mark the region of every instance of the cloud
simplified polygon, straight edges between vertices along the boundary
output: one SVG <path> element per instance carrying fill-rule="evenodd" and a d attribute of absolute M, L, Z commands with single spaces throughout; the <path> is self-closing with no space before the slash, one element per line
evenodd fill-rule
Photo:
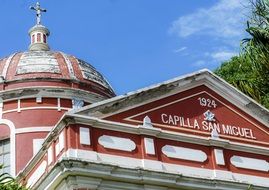
<path fill-rule="evenodd" d="M 192 65 L 198 67 L 204 66 L 208 63 L 204 60 L 199 60 L 197 61 Z"/>
<path fill-rule="evenodd" d="M 226 61 L 232 57 L 238 54 L 239 53 L 226 51 L 221 51 L 219 52 L 215 52 L 210 55 L 215 61 L 220 62 Z"/>
<path fill-rule="evenodd" d="M 205 8 L 198 9 L 196 12 L 180 17 L 172 23 L 172 25 L 169 30 L 170 33 L 176 33 L 180 37 L 188 37 L 196 34 L 213 36 L 219 38 L 226 39 L 239 38 L 243 36 L 244 30 L 246 6 L 243 5 L 243 1 L 246 2 L 245 0 L 219 0 L 217 3 L 207 9 Z"/>
<path fill-rule="evenodd" d="M 232 57 L 238 55 L 238 53 L 237 52 L 229 51 L 215 51 L 217 52 L 209 53 L 211 52 L 205 52 L 202 56 L 201 54 L 200 58 L 203 58 L 198 60 L 193 63 L 192 66 L 197 67 L 215 66 L 216 66 L 223 62 L 228 60 Z"/>
<path fill-rule="evenodd" d="M 179 53 L 187 49 L 187 47 L 182 47 L 173 51 L 175 52 L 173 53 Z"/>
<path fill-rule="evenodd" d="M 190 55 L 188 58 L 194 67 L 208 67 L 213 68 L 234 56 L 238 54 L 240 42 L 241 39 L 245 38 L 247 34 L 245 32 L 247 16 L 251 10 L 249 8 L 249 0 L 216 0 L 211 6 L 198 9 L 194 12 L 181 16 L 170 24 L 169 33 L 177 35 L 183 42 L 188 43 L 188 51 Z M 173 52 L 178 52 L 185 51 L 180 48 Z"/>

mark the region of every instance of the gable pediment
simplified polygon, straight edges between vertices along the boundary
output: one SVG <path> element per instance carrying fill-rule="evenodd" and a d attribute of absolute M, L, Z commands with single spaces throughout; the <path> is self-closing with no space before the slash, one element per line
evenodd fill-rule
<path fill-rule="evenodd" d="M 220 138 L 254 144 L 269 145 L 269 131 L 267 127 L 255 119 L 250 115 L 241 110 L 219 95 L 207 87 L 203 85 L 198 87 L 163 98 L 117 114 L 109 116 L 103 119 L 119 122 L 138 125 L 142 125 L 144 117 L 148 116 L 151 120 L 153 126 L 165 130 L 203 136 L 211 136 L 212 130 L 216 128 L 217 134 Z"/>
<path fill-rule="evenodd" d="M 130 93 L 125 96 L 117 97 L 111 100 L 108 100 L 98 105 L 87 108 L 77 113 L 97 117 L 105 120 L 136 125 L 142 125 L 144 117 L 148 116 L 151 120 L 153 127 L 159 128 L 163 130 L 206 137 L 211 137 L 213 128 L 215 134 L 221 138 L 239 142 L 265 146 L 269 146 L 268 111 L 258 105 L 250 99 L 210 72 L 204 71 L 199 73 L 177 80 L 164 83 L 152 88 L 142 90 L 136 93 Z"/>

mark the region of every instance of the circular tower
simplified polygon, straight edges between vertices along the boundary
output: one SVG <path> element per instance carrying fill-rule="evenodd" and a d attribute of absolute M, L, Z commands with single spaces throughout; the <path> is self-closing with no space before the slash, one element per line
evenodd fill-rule
<path fill-rule="evenodd" d="M 15 176 L 19 171 L 23 169 L 28 162 L 39 149 L 44 139 L 53 127 L 59 120 L 65 112 L 74 109 L 100 101 L 115 96 L 114 91 L 106 80 L 93 66 L 86 62 L 71 55 L 58 51 L 51 51 L 48 44 L 49 30 L 41 24 L 41 13 L 47 10 L 40 8 L 39 2 L 36 6 L 30 8 L 36 11 L 37 19 L 37 23 L 29 31 L 31 42 L 28 51 L 15 53 L 6 57 L 0 59 L 0 164 L 4 164 L 4 172 L 8 172 Z"/>

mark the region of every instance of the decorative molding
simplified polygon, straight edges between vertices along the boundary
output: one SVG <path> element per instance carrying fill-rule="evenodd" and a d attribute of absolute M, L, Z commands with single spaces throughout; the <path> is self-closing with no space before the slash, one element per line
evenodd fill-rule
<path fill-rule="evenodd" d="M 34 126 L 30 127 L 20 128 L 15 129 L 15 133 L 18 134 L 26 133 L 41 132 L 50 132 L 53 128 L 53 126 Z"/>
<path fill-rule="evenodd" d="M 17 101 L 17 112 L 21 112 L 21 100 L 19 98 Z"/>
<path fill-rule="evenodd" d="M 214 149 L 215 160 L 218 165 L 225 165 L 225 163 L 223 151 L 222 149 Z"/>
<path fill-rule="evenodd" d="M 166 145 L 162 147 L 162 151 L 167 157 L 172 158 L 181 159 L 186 160 L 199 162 L 203 162 L 207 160 L 207 155 L 203 151 L 189 148 L 174 146 L 168 145 Z"/>
<path fill-rule="evenodd" d="M 46 161 L 43 161 L 33 173 L 30 177 L 27 182 L 27 187 L 30 187 L 34 185 L 40 178 L 45 172 L 46 171 L 47 163 Z"/>
<path fill-rule="evenodd" d="M 132 172 L 128 172 L 125 176 L 121 171 L 121 176 L 129 177 L 128 176 L 129 173 L 133 183 L 134 178 L 133 174 L 134 170 L 139 168 L 139 175 L 142 175 L 141 171 L 145 170 L 149 170 L 151 175 L 156 171 L 159 175 L 159 179 L 169 173 L 169 182 L 171 182 L 171 173 L 177 175 L 176 182 L 172 182 L 174 184 L 180 184 L 178 181 L 179 174 L 181 178 L 185 177 L 190 178 L 193 183 L 189 183 L 189 185 L 194 183 L 193 179 L 198 179 L 198 178 L 202 181 L 206 181 L 212 184 L 212 180 L 215 182 L 221 182 L 219 183 L 225 186 L 218 186 L 220 189 L 235 190 L 237 185 L 248 184 L 252 184 L 255 186 L 264 187 L 263 190 L 267 189 L 269 186 L 269 181 L 267 177 L 263 177 L 245 174 L 233 173 L 229 171 L 208 169 L 204 168 L 172 164 L 162 162 L 158 162 L 158 163 L 154 160 L 142 159 L 120 156 L 112 155 L 108 154 L 98 153 L 94 151 L 75 149 L 68 149 L 65 155 L 62 159 L 71 160 L 73 159 L 83 161 L 87 161 L 98 164 L 100 167 L 103 163 L 107 169 L 108 164 L 112 166 L 117 166 L 117 168 L 123 168 L 132 170 Z M 230 188 L 226 187 L 229 182 L 233 183 Z M 216 186 L 209 188 L 202 186 L 206 189 L 216 189 Z M 85 172 L 85 166 L 81 171 L 82 173 Z M 195 186 L 190 189 L 198 189 Z M 243 188 L 237 188 L 243 190 L 247 188 L 241 187 Z M 111 167 L 115 173 L 114 168 L 115 167 Z M 153 167 L 145 167 L 149 165 Z M 111 175 L 111 172 L 107 174 Z"/>
<path fill-rule="evenodd" d="M 47 151 L 47 155 L 48 165 L 50 165 L 52 163 L 53 159 L 53 148 L 51 144 Z"/>
<path fill-rule="evenodd" d="M 68 57 L 66 56 L 67 55 L 62 52 L 60 52 L 63 57 L 65 60 L 65 62 L 67 66 L 70 76 L 70 78 L 75 79 L 77 79 L 75 75 L 74 70 L 72 66 L 72 64 Z"/>
<path fill-rule="evenodd" d="M 77 121 L 75 122 L 80 124 L 91 125 L 92 128 L 111 130 L 112 127 L 114 131 L 116 131 L 140 135 L 145 134 L 149 136 L 156 137 L 163 139 L 173 140 L 179 142 L 193 143 L 194 144 L 209 146 L 213 146 L 227 149 L 232 150 L 252 153 L 264 155 L 269 155 L 269 149 L 264 146 L 269 144 L 269 143 L 265 142 L 255 142 L 260 144 L 258 145 L 246 144 L 246 143 L 230 141 L 231 140 L 217 138 L 205 137 L 195 135 L 187 134 L 176 132 L 172 132 L 167 130 L 156 128 L 147 128 L 135 125 L 105 120 L 94 117 L 75 114 L 68 112 L 65 117 L 72 117 Z"/>
<path fill-rule="evenodd" d="M 44 141 L 44 139 L 33 139 L 33 156 L 36 155 L 37 152 L 41 149 L 42 145 L 42 144 Z"/>
<path fill-rule="evenodd" d="M 211 138 L 215 139 L 219 139 L 219 134 L 216 128 L 217 127 L 213 128 L 213 130 L 211 132 Z"/>
<path fill-rule="evenodd" d="M 36 99 L 36 103 L 42 103 L 42 96 L 37 96 Z"/>
<path fill-rule="evenodd" d="M 56 107 L 47 107 L 44 106 L 40 107 L 34 107 L 20 108 L 19 110 L 21 111 L 18 111 L 18 109 L 13 109 L 9 110 L 3 111 L 3 114 L 14 112 L 19 112 L 27 110 L 38 110 L 42 109 L 53 110 L 57 110 L 59 111 L 64 110 L 68 111 L 72 109 L 71 108 L 61 107 L 60 108 Z"/>
<path fill-rule="evenodd" d="M 98 142 L 100 144 L 104 147 L 109 149 L 113 149 L 125 151 L 131 152 L 136 149 L 136 145 L 131 139 L 118 137 L 110 136 L 106 135 L 102 135 L 104 136 L 99 137 Z"/>
<path fill-rule="evenodd" d="M 60 111 L 61 111 L 61 99 L 59 98 L 57 98 L 57 110 Z"/>
<path fill-rule="evenodd" d="M 232 164 L 233 165 L 238 168 L 240 168 L 254 170 L 268 172 L 269 170 L 269 163 L 265 160 L 252 158 L 239 156 L 232 156 L 230 160 Z"/>
<path fill-rule="evenodd" d="M 60 142 L 56 143 L 55 148 L 55 152 L 56 156 L 58 156 L 60 152 L 60 147 L 59 143 Z"/>
<path fill-rule="evenodd" d="M 72 101 L 72 108 L 73 110 L 77 110 L 83 107 L 84 105 L 84 101 L 81 99 L 73 98 Z"/>
<path fill-rule="evenodd" d="M 81 127 L 78 129 L 80 130 L 79 133 L 80 144 L 87 145 L 91 145 L 90 133 L 90 129 L 89 128 Z"/>
<path fill-rule="evenodd" d="M 61 132 L 59 136 L 59 152 L 60 152 L 64 149 L 65 145 L 65 137 L 64 130 L 62 131 Z"/>
<path fill-rule="evenodd" d="M 23 99 L 34 98 L 38 95 L 40 95 L 44 98 L 57 98 L 70 99 L 70 97 L 76 97 L 82 99 L 86 102 L 90 103 L 99 102 L 106 99 L 105 97 L 97 93 L 84 90 L 76 88 L 57 86 L 50 86 L 46 85 L 48 86 L 36 86 L 20 87 L 12 89 L 8 89 L 4 91 L 0 91 L 0 95 L 3 99 L 4 102 L 13 101 L 13 100 L 17 101 L 18 98 Z M 54 82 L 61 81 L 60 79 L 53 79 L 50 83 L 54 85 Z M 22 92 L 27 91 L 29 90 L 34 93 L 27 93 L 27 95 L 22 95 Z M 11 81 L 7 81 L 10 82 L 15 82 L 19 80 L 13 80 Z M 32 80 L 28 81 L 32 83 Z M 28 83 L 27 79 L 25 82 Z M 34 91 L 31 90 L 34 89 Z"/>
<path fill-rule="evenodd" d="M 11 170 L 10 168 L 10 173 L 14 178 L 16 175 L 16 141 L 15 126 L 13 122 L 9 120 L 5 119 L 0 119 L 0 124 L 3 124 L 8 126 L 10 130 L 10 164 Z"/>
<path fill-rule="evenodd" d="M 2 73 L 2 75 L 4 78 L 5 79 L 6 79 L 7 73 L 7 71 L 11 62 L 11 61 L 13 58 L 17 53 L 15 53 L 10 56 L 8 58 L 5 63 Z"/>
<path fill-rule="evenodd" d="M 155 155 L 155 152 L 154 139 L 150 138 L 144 138 L 144 142 L 145 150 L 146 154 Z"/>
<path fill-rule="evenodd" d="M 149 128 L 153 128 L 153 126 L 151 120 L 149 116 L 145 116 L 147 117 L 144 117 L 143 122 L 143 127 Z"/>

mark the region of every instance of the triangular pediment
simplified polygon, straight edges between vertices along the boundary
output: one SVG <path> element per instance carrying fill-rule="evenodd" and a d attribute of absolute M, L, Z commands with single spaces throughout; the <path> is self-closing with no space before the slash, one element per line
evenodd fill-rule
<path fill-rule="evenodd" d="M 257 104 L 253 101 L 222 80 L 217 77 L 209 71 L 202 71 L 197 73 L 166 82 L 161 84 L 118 97 L 84 108 L 76 113 L 77 114 L 92 116 L 111 121 L 136 125 L 143 125 L 143 121 L 145 117 L 150 117 L 153 127 L 168 131 L 188 134 L 206 137 L 214 136 L 223 139 L 245 143 L 265 146 L 269 146 L 268 111 Z"/>

